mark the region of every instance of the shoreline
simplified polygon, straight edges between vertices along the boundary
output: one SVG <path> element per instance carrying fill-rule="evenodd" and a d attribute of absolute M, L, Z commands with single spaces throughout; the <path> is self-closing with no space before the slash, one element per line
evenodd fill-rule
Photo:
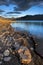
<path fill-rule="evenodd" d="M 25 45 L 26 47 L 28 47 L 28 49 L 30 49 L 31 55 L 32 55 L 32 63 L 36 62 L 37 65 L 39 65 L 39 62 L 37 62 L 37 60 L 39 61 L 40 60 L 40 63 L 43 63 L 43 62 L 41 62 L 41 60 L 43 60 L 43 59 L 40 58 L 40 56 L 38 56 L 36 53 L 34 53 L 34 48 L 32 46 L 34 46 L 34 44 L 36 42 L 32 41 L 33 40 L 33 37 L 26 32 L 19 32 L 14 30 L 13 28 L 10 26 L 10 24 L 9 25 L 7 24 L 7 27 L 6 27 L 6 24 L 4 25 L 5 27 L 2 27 L 2 29 L 1 29 L 2 31 L 1 31 L 2 33 L 0 34 L 0 41 L 3 42 L 6 47 L 5 50 L 7 48 L 6 43 L 8 44 L 8 48 L 9 48 L 9 43 L 8 42 L 11 42 L 11 46 L 10 47 L 12 46 L 13 43 L 15 43 L 15 40 L 16 40 L 16 42 L 22 43 L 23 46 Z M 36 57 L 38 57 L 38 59 L 36 60 Z M 6 39 L 8 40 L 6 41 Z M 11 41 L 11 39 L 13 40 Z M 9 41 L 7 42 L 7 41 Z M 13 52 L 14 53 L 14 51 Z M 33 58 L 35 58 L 33 59 Z M 33 42 L 34 42 L 34 43 Z M 10 48 L 11 49 L 11 48 Z M 3 50 L 3 49 L 2 49 Z M 12 51 L 12 50 L 11 51 Z M 34 61 L 33 61 L 34 60 Z M 34 64 L 35 65 L 35 64 Z"/>
<path fill-rule="evenodd" d="M 19 28 L 13 28 L 18 32 L 25 32 L 23 33 L 27 32 L 29 36 L 30 35 L 31 35 L 33 39 L 32 42 L 34 39 L 34 43 L 35 47 L 34 45 L 35 49 L 35 53 L 36 53 L 41 57 L 43 58 L 43 37 L 30 34 L 31 33 L 27 31 L 22 29 L 23 28 L 17 27 Z"/>

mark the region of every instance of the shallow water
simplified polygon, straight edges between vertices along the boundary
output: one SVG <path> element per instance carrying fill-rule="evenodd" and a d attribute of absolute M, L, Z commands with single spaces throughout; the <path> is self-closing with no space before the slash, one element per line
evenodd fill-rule
<path fill-rule="evenodd" d="M 35 21 L 31 20 L 27 20 L 29 21 L 16 21 L 16 23 L 13 23 L 11 24 L 14 29 L 15 27 L 15 29 L 20 31 L 25 30 L 29 32 L 33 35 L 40 37 L 43 37 L 43 21 L 39 20 L 41 21 L 33 20 Z"/>

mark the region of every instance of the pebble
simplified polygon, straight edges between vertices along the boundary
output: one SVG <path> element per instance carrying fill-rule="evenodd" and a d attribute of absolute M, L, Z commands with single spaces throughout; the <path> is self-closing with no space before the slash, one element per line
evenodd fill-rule
<path fill-rule="evenodd" d="M 0 64 L 2 64 L 3 56 L 4 55 L 0 53 Z"/>
<path fill-rule="evenodd" d="M 4 61 L 7 62 L 11 60 L 11 57 L 4 57 Z"/>
<path fill-rule="evenodd" d="M 9 50 L 5 50 L 4 52 L 4 56 L 9 56 L 10 52 Z"/>
<path fill-rule="evenodd" d="M 0 53 L 0 60 L 4 59 L 3 58 L 3 54 Z"/>
<path fill-rule="evenodd" d="M 2 49 L 0 46 L 0 51 Z"/>
<path fill-rule="evenodd" d="M 34 48 L 33 47 L 30 48 L 33 52 Z"/>
<path fill-rule="evenodd" d="M 0 64 L 2 64 L 2 61 L 0 61 Z"/>
<path fill-rule="evenodd" d="M 38 44 L 35 44 L 36 47 Z"/>

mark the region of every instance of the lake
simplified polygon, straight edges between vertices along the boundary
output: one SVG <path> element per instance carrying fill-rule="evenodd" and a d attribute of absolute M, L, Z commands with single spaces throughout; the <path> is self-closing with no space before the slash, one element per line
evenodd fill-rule
<path fill-rule="evenodd" d="M 39 20 L 41 21 L 33 20 L 27 20 L 29 21 L 25 20 L 26 21 L 16 21 L 16 22 L 11 24 L 12 27 L 16 30 L 20 31 L 24 31 L 31 32 L 29 33 L 36 37 L 35 40 L 38 45 L 36 46 L 35 47 L 36 52 L 42 56 L 43 58 L 43 21 Z"/>
<path fill-rule="evenodd" d="M 23 21 L 16 21 L 16 22 L 11 24 L 13 28 L 17 29 L 15 30 L 23 31 L 24 30 L 30 32 L 30 34 L 34 35 L 38 37 L 43 37 L 43 21 L 39 20 L 41 21 L 33 20 L 27 20 Z"/>

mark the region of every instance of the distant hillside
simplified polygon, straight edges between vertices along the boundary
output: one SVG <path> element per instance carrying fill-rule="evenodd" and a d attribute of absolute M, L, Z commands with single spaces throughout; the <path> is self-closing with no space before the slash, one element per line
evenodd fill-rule
<path fill-rule="evenodd" d="M 5 18 L 0 16 L 0 23 L 11 23 L 11 22 L 16 20 L 13 18 Z"/>
<path fill-rule="evenodd" d="M 26 15 L 26 16 L 18 18 L 15 19 L 18 20 L 43 20 L 43 15 L 33 15 L 35 16 L 30 15 Z"/>

